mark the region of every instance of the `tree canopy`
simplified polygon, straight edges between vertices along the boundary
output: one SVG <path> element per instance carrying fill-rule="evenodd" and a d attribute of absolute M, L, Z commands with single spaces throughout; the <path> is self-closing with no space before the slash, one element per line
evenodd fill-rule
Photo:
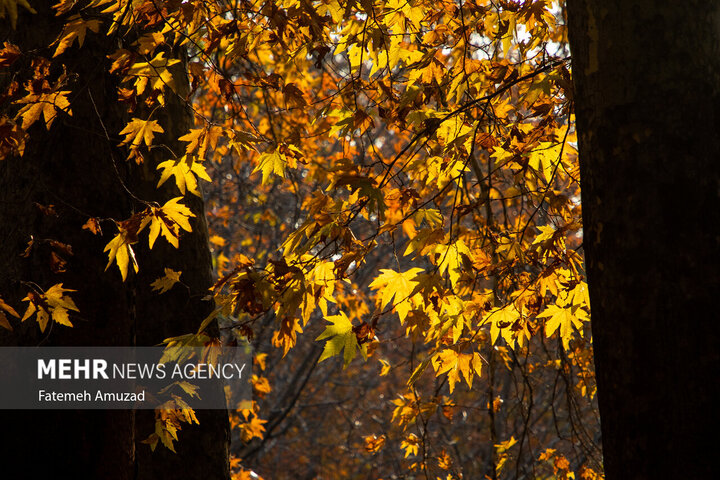
<path fill-rule="evenodd" d="M 215 283 L 208 293 L 215 310 L 183 335 L 167 339 L 170 345 L 213 340 L 206 328 L 215 322 L 248 338 L 256 349 L 252 408 L 231 409 L 234 478 L 250 478 L 251 469 L 268 478 L 518 478 L 599 478 L 602 474 L 588 291 L 583 263 L 579 171 L 564 3 L 555 1 L 299 0 L 123 0 L 61 1 L 53 5 L 54 42 L 26 51 L 13 39 L 34 28 L 36 0 L 0 0 L 0 14 L 10 23 L 0 55 L 2 98 L 0 163 L 21 157 L 35 136 L 74 116 L 73 101 L 87 85 L 65 58 L 97 37 L 111 39 L 93 67 L 112 74 L 123 127 L 108 131 L 101 117 L 87 133 L 122 153 L 111 159 L 119 171 L 134 171 L 174 194 L 158 203 L 116 180 L 138 209 L 118 219 L 84 215 L 83 234 L 102 238 L 107 274 L 127 284 L 145 268 L 136 250 L 149 249 L 165 269 L 146 294 L 156 297 L 185 291 L 188 273 L 179 270 L 167 250 L 181 246 L 197 215 L 188 207 L 195 197 L 205 197 Z M 63 272 L 73 261 L 71 246 L 58 241 L 45 265 L 58 281 L 39 285 L 26 278 L 26 297 L 0 299 L 0 325 L 11 332 L 32 321 L 40 331 L 84 328 L 74 318 L 83 311 L 72 299 L 84 286 L 63 281 Z M 170 448 L 182 441 L 181 418 L 158 422 L 155 432 L 147 431 L 149 448 Z M 168 106 L 173 103 L 193 113 L 194 125 L 168 139 Z M 62 198 L 45 209 L 73 207 Z"/>

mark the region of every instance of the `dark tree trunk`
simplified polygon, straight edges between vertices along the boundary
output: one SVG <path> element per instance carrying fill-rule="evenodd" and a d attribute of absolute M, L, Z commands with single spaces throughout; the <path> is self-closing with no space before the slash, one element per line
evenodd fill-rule
<path fill-rule="evenodd" d="M 117 100 L 117 79 L 108 74 L 108 54 L 117 49 L 117 40 L 89 31 L 82 49 L 74 45 L 59 59 L 68 69 L 72 116 L 61 114 L 48 132 L 40 121 L 31 127 L 25 155 L 0 162 L 0 297 L 20 310 L 30 281 L 44 289 L 58 282 L 78 291 L 71 294 L 81 313 L 72 317 L 74 328 L 55 325 L 41 335 L 36 322 L 26 321 L 10 332 L 0 328 L 0 345 L 154 345 L 168 337 L 193 332 L 213 306 L 202 299 L 212 282 L 203 203 L 199 198 L 184 200 L 197 217 L 190 220 L 194 232 L 182 234 L 177 251 L 159 238 L 152 252 L 148 251 L 146 234 L 135 246 L 141 270 L 123 283 L 115 264 L 106 271 L 107 255 L 102 250 L 116 232 L 111 221 L 101 223 L 105 234 L 96 236 L 81 228 L 89 217 L 123 220 L 144 207 L 133 199 L 126 188 L 142 199 L 161 203 L 180 194 L 172 185 L 156 191 L 156 164 L 165 159 L 153 153 L 141 167 L 126 162 L 124 148 L 118 148 L 118 133 L 130 118 Z M 4 439 L 2 455 L 9 463 L 30 455 L 23 478 L 68 478 L 137 479 L 184 478 L 229 479 L 228 453 L 229 429 L 226 411 L 197 411 L 201 426 L 183 426 L 175 455 L 160 444 L 154 453 L 142 441 L 155 429 L 152 412 L 115 411 L 0 411 Z M 3 26 L 3 37 L 18 45 L 22 51 L 50 57 L 53 51 L 44 48 L 56 38 L 64 19 L 55 17 L 48 2 L 32 2 L 36 15 L 21 14 L 16 33 Z M 166 133 L 160 140 L 177 152 L 181 147 L 173 140 L 187 131 L 192 119 L 181 98 L 168 92 L 167 109 L 155 114 Z M 182 281 L 190 288 L 176 288 L 161 296 L 150 292 L 149 283 L 163 275 L 163 266 L 183 271 Z M 53 273 L 50 267 L 51 239 L 72 246 L 65 273 Z M 30 55 L 21 58 L 0 77 L 0 87 L 5 90 L 12 74 L 30 68 Z M 3 103 L 1 113 L 12 117 L 17 108 Z M 28 257 L 20 257 L 32 237 L 35 245 Z M 56 214 L 46 214 L 37 205 L 53 205 Z M 177 70 L 176 80 L 182 90 L 185 72 Z"/>
<path fill-rule="evenodd" d="M 717 299 L 719 291 L 720 215 L 720 4 L 716 1 L 663 2 L 632 0 L 568 0 L 568 11 L 581 168 L 584 245 L 592 308 L 592 325 L 606 473 L 608 479 L 719 478 L 714 454 L 718 369 Z"/>

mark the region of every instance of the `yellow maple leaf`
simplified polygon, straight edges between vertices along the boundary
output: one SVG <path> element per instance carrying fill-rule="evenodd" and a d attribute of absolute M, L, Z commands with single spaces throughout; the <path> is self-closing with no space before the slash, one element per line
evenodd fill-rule
<path fill-rule="evenodd" d="M 345 368 L 356 355 L 356 352 L 359 348 L 364 358 L 367 358 L 366 345 L 359 345 L 355 334 L 352 329 L 352 324 L 343 311 L 338 315 L 330 316 L 325 319 L 332 324 L 327 326 L 324 332 L 316 338 L 316 341 L 327 339 L 323 352 L 318 361 L 321 362 L 344 351 L 344 366 Z"/>
<path fill-rule="evenodd" d="M 510 327 L 520 316 L 520 314 L 512 303 L 500 308 L 493 308 L 488 314 L 484 321 L 484 322 L 491 321 L 491 341 L 493 345 L 497 342 L 499 336 L 502 334 L 502 336 L 509 345 L 513 345 L 514 341 Z"/>
<path fill-rule="evenodd" d="M 157 185 L 159 187 L 168 180 L 171 176 L 175 176 L 175 182 L 178 188 L 183 195 L 186 193 L 186 189 L 200 198 L 201 194 L 197 187 L 198 187 L 196 176 L 207 181 L 212 181 L 204 166 L 200 163 L 192 160 L 185 155 L 177 160 L 168 160 L 159 164 L 157 168 L 163 170 Z"/>
<path fill-rule="evenodd" d="M 406 459 L 409 455 L 417 456 L 419 451 L 419 441 L 418 437 L 414 434 L 410 433 L 406 439 L 401 442 L 401 449 L 405 450 L 405 454 L 404 456 Z"/>
<path fill-rule="evenodd" d="M 589 309 L 590 303 L 588 288 L 587 283 L 583 281 L 581 281 L 567 294 L 571 304 L 575 307 L 580 307 L 584 306 Z"/>
<path fill-rule="evenodd" d="M 164 42 L 164 34 L 161 32 L 151 32 L 146 34 L 139 38 L 137 42 L 138 46 L 138 52 L 142 55 L 147 55 L 152 53 L 156 48 L 156 47 Z"/>
<path fill-rule="evenodd" d="M 30 94 L 14 102 L 20 104 L 25 104 L 16 115 L 22 118 L 22 127 L 26 130 L 42 116 L 44 117 L 46 128 L 49 129 L 57 115 L 57 111 L 65 111 L 68 115 L 72 115 L 67 95 L 71 93 L 70 91 L 58 91 L 56 92 L 39 94 Z"/>
<path fill-rule="evenodd" d="M 120 270 L 123 281 L 127 279 L 128 265 L 132 260 L 133 269 L 138 272 L 138 265 L 136 261 L 134 252 L 131 246 L 132 243 L 136 243 L 136 240 L 130 240 L 127 231 L 119 227 L 119 233 L 105 246 L 104 251 L 108 252 L 109 259 L 105 269 L 106 271 L 114 261 Z"/>
<path fill-rule="evenodd" d="M 381 307 L 384 309 L 394 298 L 394 306 L 401 321 L 404 321 L 412 307 L 409 299 L 415 287 L 419 285 L 418 281 L 414 280 L 423 269 L 415 267 L 405 272 L 397 272 L 391 269 L 380 269 L 381 274 L 369 285 L 372 289 L 382 290 Z"/>
<path fill-rule="evenodd" d="M 168 242 L 176 248 L 179 248 L 179 235 L 181 229 L 188 232 L 192 231 L 188 218 L 195 216 L 188 207 L 178 202 L 184 197 L 175 197 L 167 202 L 161 207 L 152 207 L 148 215 L 143 220 L 140 226 L 139 230 L 141 230 L 150 222 L 149 242 L 149 246 L 152 250 L 155 241 L 161 232 Z"/>
<path fill-rule="evenodd" d="M 186 148 L 186 153 L 190 154 L 197 150 L 197 155 L 200 159 L 204 159 L 208 148 L 215 149 L 217 146 L 218 141 L 223 132 L 222 128 L 218 126 L 211 126 L 208 128 L 191 129 L 186 135 L 179 137 L 179 140 L 189 143 Z"/>
<path fill-rule="evenodd" d="M 475 374 L 480 375 L 482 367 L 482 357 L 476 352 L 469 354 L 458 353 L 455 349 L 444 349 L 432 357 L 432 363 L 437 375 L 446 374 L 448 379 L 450 391 L 452 393 L 456 384 L 460 379 L 460 374 L 464 378 L 469 388 L 472 388 L 473 379 Z"/>
<path fill-rule="evenodd" d="M 197 129 L 192 129 L 186 134 L 177 139 L 184 142 L 189 142 L 186 148 L 186 153 L 193 153 L 197 149 L 204 137 L 205 129 L 203 128 L 195 128 Z"/>
<path fill-rule="evenodd" d="M 296 318 L 286 317 L 281 321 L 280 329 L 274 332 L 272 339 L 273 346 L 283 349 L 283 358 L 287 354 L 290 349 L 295 346 L 297 339 L 297 334 L 303 332 L 302 328 Z"/>
<path fill-rule="evenodd" d="M 535 150 L 530 153 L 528 160 L 528 165 L 533 168 L 533 170 L 547 182 L 551 180 L 555 165 L 559 160 L 561 145 L 550 142 L 542 142 Z"/>
<path fill-rule="evenodd" d="M 142 94 L 149 83 L 152 90 L 163 90 L 167 85 L 175 92 L 175 87 L 172 75 L 168 68 L 181 62 L 176 59 L 165 59 L 165 52 L 161 52 L 148 62 L 139 62 L 135 63 L 128 69 L 126 80 L 135 78 L 134 86 L 138 94 Z"/>
<path fill-rule="evenodd" d="M 240 435 L 243 442 L 248 443 L 252 438 L 256 437 L 262 439 L 264 435 L 265 429 L 264 425 L 267 421 L 254 416 L 249 422 L 239 424 L 237 428 L 240 430 Z"/>
<path fill-rule="evenodd" d="M 133 118 L 119 134 L 123 135 L 123 133 L 126 137 L 119 145 L 130 144 L 132 148 L 137 148 L 144 142 L 146 146 L 151 147 L 155 132 L 160 133 L 164 133 L 163 128 L 154 120 L 143 120 L 139 118 Z"/>
<path fill-rule="evenodd" d="M 453 286 L 456 286 L 464 269 L 462 261 L 462 255 L 471 260 L 472 254 L 466 245 L 461 239 L 449 245 L 437 245 L 435 250 L 438 255 L 438 265 L 440 274 L 447 274 Z"/>
<path fill-rule="evenodd" d="M 101 24 L 101 20 L 91 19 L 84 19 L 78 14 L 70 17 L 65 24 L 63 30 L 56 41 L 57 45 L 53 58 L 63 53 L 77 39 L 79 47 L 82 47 L 88 29 L 96 33 L 98 32 Z"/>
<path fill-rule="evenodd" d="M 262 173 L 262 185 L 266 185 L 269 181 L 271 174 L 274 174 L 284 178 L 285 176 L 285 169 L 288 163 L 287 158 L 283 154 L 276 150 L 272 152 L 266 152 L 260 155 L 257 166 L 254 169 L 252 173 L 259 171 Z"/>
<path fill-rule="evenodd" d="M 539 318 L 549 318 L 545 323 L 545 334 L 548 338 L 558 330 L 565 350 L 569 348 L 569 342 L 573 335 L 574 327 L 582 334 L 581 330 L 583 320 L 587 321 L 589 318 L 583 309 L 555 304 L 557 305 L 550 305 L 540 314 L 536 316 Z"/>
<path fill-rule="evenodd" d="M 534 239 L 533 244 L 540 243 L 552 239 L 554 234 L 557 230 L 551 225 L 542 225 L 537 228 L 542 232 Z"/>
<path fill-rule="evenodd" d="M 165 275 L 162 277 L 160 277 L 150 284 L 154 292 L 155 291 L 159 291 L 159 295 L 165 293 L 171 289 L 174 285 L 180 281 L 181 271 L 175 271 L 171 269 L 166 267 L 164 269 Z"/>
<path fill-rule="evenodd" d="M 28 11 L 33 14 L 37 13 L 29 4 L 26 0 L 0 0 L 0 18 L 5 18 L 7 12 L 10 19 L 10 21 L 13 31 L 16 27 L 18 15 L 18 5 L 22 6 Z"/>
<path fill-rule="evenodd" d="M 71 327 L 73 326 L 69 318 L 69 310 L 80 312 L 71 297 L 64 295 L 68 292 L 74 292 L 75 290 L 63 288 L 63 283 L 53 285 L 53 286 L 42 294 L 32 293 L 28 294 L 23 300 L 29 302 L 28 308 L 23 316 L 21 321 L 25 321 L 35 315 L 39 326 L 42 332 L 44 332 L 50 319 L 59 324 Z"/>

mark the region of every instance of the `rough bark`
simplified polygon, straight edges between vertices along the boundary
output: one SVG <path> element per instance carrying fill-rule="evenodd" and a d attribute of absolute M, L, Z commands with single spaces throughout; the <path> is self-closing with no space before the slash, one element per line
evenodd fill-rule
<path fill-rule="evenodd" d="M 159 191 L 154 188 L 157 181 L 156 164 L 165 159 L 153 154 L 142 167 L 127 163 L 117 135 L 129 119 L 126 111 L 117 101 L 117 79 L 107 73 L 107 55 L 117 49 L 117 40 L 89 32 L 81 49 L 75 45 L 60 58 L 70 74 L 72 116 L 61 114 L 48 132 L 40 121 L 30 128 L 30 139 L 23 157 L 7 158 L 0 166 L 0 297 L 19 308 L 28 288 L 23 282 L 32 282 L 44 288 L 60 282 L 76 291 L 72 296 L 80 310 L 71 329 L 55 325 L 41 335 L 35 322 L 27 321 L 10 333 L 0 328 L 0 345 L 155 345 L 167 337 L 195 331 L 200 321 L 212 310 L 212 305 L 202 299 L 212 282 L 202 199 L 186 201 L 197 217 L 191 221 L 193 232 L 182 235 L 179 250 L 158 242 L 151 253 L 144 237 L 137 249 L 140 272 L 123 283 L 115 265 L 106 271 L 107 256 L 102 250 L 115 233 L 111 222 L 103 222 L 104 236 L 96 236 L 80 228 L 89 217 L 123 220 L 142 208 L 125 189 L 146 200 L 161 203 L 180 194 L 169 186 Z M 151 412 L 118 411 L 0 411 L 5 441 L 2 455 L 13 461 L 29 454 L 34 460 L 25 463 L 28 478 L 56 477 L 118 479 L 194 478 L 229 479 L 228 453 L 229 427 L 225 411 L 197 412 L 201 425 L 182 429 L 176 455 L 159 446 L 154 455 L 146 444 L 138 443 L 155 429 Z M 18 45 L 23 52 L 35 52 L 50 58 L 52 51 L 42 50 L 54 40 L 62 25 L 62 19 L 54 16 L 49 2 L 33 2 L 37 15 L 21 14 L 15 33 L 3 26 L 3 37 Z M 167 133 L 161 140 L 176 151 L 181 147 L 172 140 L 185 133 L 192 118 L 180 97 L 169 94 L 167 110 L 156 116 Z M 164 265 L 183 272 L 182 280 L 190 289 L 177 288 L 164 295 L 150 294 L 150 282 L 163 275 Z M 57 240 L 73 247 L 64 273 L 52 273 L 49 263 L 50 247 L 46 240 Z M 30 56 L 20 59 L 12 69 L 29 69 Z M 36 245 L 27 258 L 20 256 L 32 236 Z M 46 215 L 37 205 L 53 205 L 57 215 Z M 5 103 L 2 114 L 12 116 L 17 109 Z M 178 83 L 182 85 L 184 73 L 178 70 Z M 0 79 L 4 87 L 9 79 L 8 73 Z"/>
<path fill-rule="evenodd" d="M 719 278 L 720 226 L 720 2 L 663 2 L 632 0 L 568 0 L 568 11 L 580 155 L 585 252 L 592 309 L 592 325 L 606 476 L 610 479 L 671 478 L 717 478 L 717 466 L 709 450 L 714 436 L 714 401 L 717 397 L 718 338 L 716 320 Z"/>

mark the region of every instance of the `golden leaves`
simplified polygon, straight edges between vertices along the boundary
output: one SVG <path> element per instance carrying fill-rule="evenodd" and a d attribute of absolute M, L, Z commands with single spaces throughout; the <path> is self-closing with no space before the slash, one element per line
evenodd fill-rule
<path fill-rule="evenodd" d="M 180 60 L 165 58 L 165 52 L 160 52 L 148 62 L 137 62 L 131 65 L 127 71 L 127 75 L 126 79 L 130 79 L 134 78 L 134 85 L 135 89 L 139 95 L 143 93 L 148 86 L 153 90 L 162 91 L 166 86 L 171 88 L 171 90 L 175 91 L 175 86 L 172 74 L 169 68 L 180 63 Z"/>
<path fill-rule="evenodd" d="M 4 68 L 8 67 L 14 63 L 22 54 L 19 48 L 15 45 L 9 42 L 5 41 L 1 50 L 0 48 L 0 68 Z"/>
<path fill-rule="evenodd" d="M 188 191 L 197 196 L 201 197 L 196 177 L 198 177 L 209 182 L 212 181 L 205 168 L 200 162 L 194 161 L 192 157 L 186 155 L 176 160 L 168 160 L 159 164 L 157 168 L 163 170 L 157 185 L 158 188 L 172 176 L 175 178 L 175 182 L 178 188 L 183 195 Z"/>
<path fill-rule="evenodd" d="M 297 341 L 297 334 L 303 332 L 303 331 L 297 318 L 285 317 L 280 321 L 280 329 L 275 331 L 272 338 L 272 345 L 283 350 L 283 357 L 287 354 L 292 347 L 294 347 Z"/>
<path fill-rule="evenodd" d="M 379 436 L 375 435 L 369 435 L 364 437 L 365 449 L 368 453 L 376 453 L 381 450 L 384 446 L 386 441 L 386 436 L 384 435 Z"/>
<path fill-rule="evenodd" d="M 283 178 L 285 177 L 285 169 L 288 164 L 288 160 L 285 155 L 281 153 L 277 149 L 272 152 L 266 152 L 260 155 L 257 166 L 253 169 L 253 173 L 260 171 L 262 174 L 262 185 L 267 185 L 270 181 L 271 175 L 276 175 Z"/>
<path fill-rule="evenodd" d="M 159 442 L 171 451 L 176 453 L 174 446 L 174 442 L 178 440 L 178 431 L 180 431 L 182 423 L 194 424 L 200 424 L 192 408 L 178 396 L 173 394 L 171 399 L 165 402 L 155 409 L 155 431 L 141 442 L 149 445 L 154 452 Z"/>
<path fill-rule="evenodd" d="M 83 230 L 87 230 L 96 235 L 102 235 L 102 230 L 98 219 L 93 217 L 89 217 L 87 221 L 82 227 Z"/>
<path fill-rule="evenodd" d="M 136 273 L 139 269 L 132 246 L 138 240 L 138 235 L 146 226 L 150 224 L 148 240 L 151 250 L 160 233 L 175 248 L 179 248 L 179 237 L 181 231 L 193 231 L 188 219 L 195 216 L 188 207 L 179 202 L 184 197 L 176 197 L 166 202 L 162 207 L 151 206 L 134 215 L 126 221 L 116 223 L 119 231 L 115 236 L 105 247 L 104 251 L 108 253 L 108 262 L 105 270 L 114 262 L 118 265 L 123 281 L 127 279 L 128 268 L 131 262 Z"/>
<path fill-rule="evenodd" d="M 165 267 L 164 270 L 165 275 L 162 277 L 160 277 L 151 283 L 152 291 L 158 291 L 159 294 L 163 294 L 172 289 L 174 285 L 180 281 L 181 271 L 175 271 L 169 268 Z"/>
<path fill-rule="evenodd" d="M 71 92 L 66 90 L 53 92 L 36 94 L 32 92 L 14 103 L 25 104 L 18 113 L 18 117 L 22 117 L 22 127 L 26 130 L 42 116 L 44 119 L 46 128 L 49 129 L 56 118 L 59 111 L 63 111 L 69 115 L 73 115 L 67 97 Z"/>
<path fill-rule="evenodd" d="M 555 166 L 560 160 L 560 153 L 562 148 L 562 144 L 554 144 L 550 142 L 543 142 L 534 150 L 530 154 L 528 161 L 528 165 L 535 171 L 538 176 L 548 182 L 551 180 Z"/>
<path fill-rule="evenodd" d="M 420 443 L 420 440 L 415 434 L 411 433 L 401 442 L 400 448 L 405 451 L 404 459 L 411 455 L 416 456 L 418 455 Z"/>
<path fill-rule="evenodd" d="M 460 379 L 461 374 L 470 388 L 472 388 L 473 379 L 474 375 L 481 376 L 482 368 L 482 358 L 478 352 L 470 353 L 460 353 L 454 349 L 443 349 L 432 358 L 432 363 L 437 375 L 446 374 L 449 382 L 450 393 L 452 393 L 456 384 Z"/>
<path fill-rule="evenodd" d="M 128 160 L 134 157 L 138 158 L 140 164 L 142 157 L 137 149 L 144 143 L 146 147 L 151 147 L 155 133 L 164 133 L 163 128 L 154 120 L 143 120 L 139 118 L 133 118 L 118 134 L 125 135 L 125 139 L 118 145 L 130 144 L 130 152 L 128 156 Z"/>
<path fill-rule="evenodd" d="M 28 306 L 21 320 L 24 321 L 35 315 L 41 332 L 44 332 L 50 319 L 59 324 L 70 327 L 73 326 L 69 318 L 69 311 L 79 312 L 79 310 L 71 298 L 65 294 L 68 292 L 73 292 L 77 290 L 63 288 L 63 284 L 59 283 L 51 287 L 43 293 L 32 291 L 22 300 L 29 302 Z"/>
<path fill-rule="evenodd" d="M 472 254 L 463 240 L 460 239 L 448 245 L 437 245 L 435 249 L 437 255 L 439 271 L 442 274 L 446 274 L 450 280 L 453 286 L 457 285 L 464 270 L 463 265 L 464 258 L 469 260 Z"/>
<path fill-rule="evenodd" d="M 192 154 L 197 150 L 196 156 L 200 159 L 204 159 L 208 149 L 215 149 L 219 139 L 223 133 L 222 129 L 217 126 L 210 126 L 205 128 L 190 129 L 190 131 L 185 135 L 178 138 L 178 140 L 185 142 L 189 142 L 186 148 L 186 154 Z"/>
<path fill-rule="evenodd" d="M 399 272 L 389 269 L 380 269 L 381 274 L 370 283 L 370 288 L 382 291 L 381 308 L 385 308 L 394 298 L 394 306 L 397 312 L 401 322 L 403 322 L 412 308 L 409 299 L 414 290 L 420 283 L 414 279 L 424 270 L 416 267 L 404 272 Z"/>
<path fill-rule="evenodd" d="M 188 218 L 195 216 L 189 208 L 179 202 L 184 197 L 176 197 L 166 202 L 161 208 L 151 207 L 140 226 L 140 230 L 150 222 L 149 245 L 151 249 L 160 232 L 170 244 L 176 248 L 179 248 L 179 239 L 180 231 L 184 230 L 188 232 L 192 231 Z"/>
<path fill-rule="evenodd" d="M 568 306 L 564 305 L 560 302 L 555 305 L 549 305 L 542 313 L 537 316 L 539 318 L 549 318 L 545 322 L 545 334 L 548 338 L 558 330 L 564 348 L 569 350 L 569 343 L 573 335 L 575 329 L 581 332 L 583 321 L 590 321 L 587 313 L 581 308 L 574 306 Z"/>
<path fill-rule="evenodd" d="M 264 424 L 268 421 L 260 419 L 260 418 L 253 414 L 252 418 L 248 419 L 249 415 L 244 412 L 246 421 L 236 425 L 240 433 L 240 437 L 244 443 L 248 443 L 254 438 L 258 438 L 263 439 L 265 430 Z"/>
<path fill-rule="evenodd" d="M 78 13 L 68 18 L 59 37 L 56 41 L 57 45 L 53 57 L 60 55 L 77 40 L 79 48 L 83 45 L 87 30 L 98 33 L 102 21 L 95 19 L 84 19 Z"/>
<path fill-rule="evenodd" d="M 137 242 L 137 234 L 124 228 L 122 224 L 118 224 L 119 233 L 106 245 L 103 251 L 108 253 L 108 262 L 105 268 L 106 271 L 114 261 L 116 263 L 120 271 L 123 281 L 125 281 L 127 277 L 129 263 L 132 262 L 132 267 L 136 273 L 138 270 L 138 265 L 131 245 Z"/>
<path fill-rule="evenodd" d="M 572 119 L 557 115 L 566 107 L 556 74 L 531 75 L 551 53 L 531 59 L 526 56 L 538 38 L 517 39 L 513 31 L 537 27 L 516 12 L 534 5 L 544 15 L 550 14 L 548 2 L 500 2 L 495 10 L 481 5 L 392 0 L 388 2 L 269 2 L 258 15 L 211 2 L 185 2 L 157 13 L 150 2 L 121 3 L 93 2 L 115 18 L 110 32 L 134 31 L 110 57 L 111 69 L 124 82 L 120 100 L 134 113 L 117 140 L 140 162 L 145 151 L 165 151 L 161 141 L 175 152 L 139 168 L 156 177 L 159 189 L 200 196 L 199 178 L 210 182 L 208 160 L 218 174 L 213 190 L 233 191 L 212 209 L 222 227 L 210 233 L 219 272 L 237 265 L 215 297 L 226 315 L 243 315 L 243 333 L 252 333 L 254 317 L 276 314 L 275 331 L 265 337 L 286 356 L 297 345 L 312 318 L 328 317 L 316 340 L 324 343 L 321 360 L 342 355 L 345 366 L 370 344 L 379 344 L 384 358 L 378 368 L 385 384 L 418 382 L 393 415 L 393 424 L 407 427 L 426 406 L 424 381 L 436 382 L 446 393 L 482 374 L 480 351 L 535 348 L 530 336 L 556 335 L 566 347 L 589 311 L 587 291 L 568 253 L 579 244 L 568 225 L 580 215 L 571 210 L 579 194 L 569 178 L 578 162 L 566 149 L 576 142 L 568 137 L 562 160 L 558 143 Z M 177 248 L 182 234 L 190 230 L 192 213 L 180 196 L 163 205 L 148 203 L 107 237 L 108 266 L 116 264 L 124 281 L 139 266 L 134 254 L 144 231 L 152 249 L 160 236 Z M 12 97 L 21 111 L 15 124 L 9 117 L 1 127 L 22 132 L 43 117 L 48 128 L 73 98 L 65 81 Z M 83 21 L 70 0 L 55 8 L 66 17 L 50 53 L 59 59 L 96 38 L 100 20 Z M 160 120 L 168 85 L 195 114 L 195 125 L 180 135 Z M 190 97 L 180 85 L 183 66 L 173 52 L 192 43 Z M 166 294 L 180 282 L 181 273 L 169 268 L 150 285 L 155 292 Z M 163 418 L 153 439 L 171 448 L 178 432 L 173 418 Z M 262 421 L 246 416 L 242 434 L 246 440 L 262 436 Z M 15 68 L 30 53 L 7 47 L 0 61 Z M 412 340 L 417 361 L 390 347 Z M 446 469 L 451 461 L 437 449 L 426 457 Z M 407 437 L 403 448 L 408 458 L 417 454 L 417 439 Z M 368 451 L 377 452 L 385 438 L 366 437 Z M 99 219 L 90 219 L 83 228 L 102 236 Z M 264 394 L 270 389 L 267 378 L 257 377 L 254 388 Z M 394 311 L 401 322 L 388 321 L 387 314 Z M 240 180 L 242 189 L 226 188 Z"/>
<path fill-rule="evenodd" d="M 339 313 L 341 314 L 327 317 L 326 320 L 332 324 L 327 326 L 325 330 L 316 340 L 326 340 L 324 349 L 318 361 L 320 362 L 343 352 L 344 367 L 346 367 L 355 356 L 358 348 L 365 359 L 367 356 L 366 345 L 360 345 L 351 323 L 343 311 Z"/>

